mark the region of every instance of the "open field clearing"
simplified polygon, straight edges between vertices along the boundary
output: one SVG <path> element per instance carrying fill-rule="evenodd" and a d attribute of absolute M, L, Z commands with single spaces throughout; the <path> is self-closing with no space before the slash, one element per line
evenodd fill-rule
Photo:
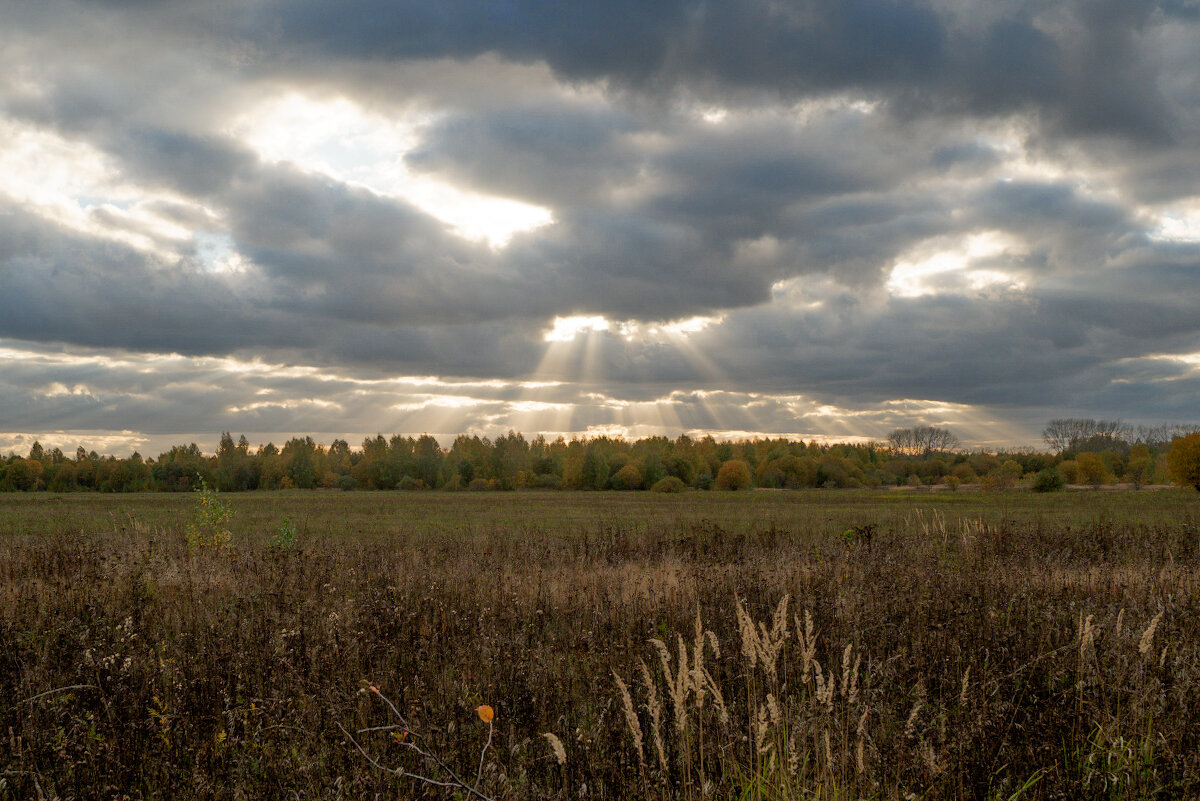
<path fill-rule="evenodd" d="M 417 739 L 488 798 L 1190 798 L 1200 796 L 1200 499 L 1196 492 L 924 493 L 843 490 L 728 493 L 247 493 L 218 497 L 230 509 L 229 548 L 187 548 L 199 495 L 0 495 L 0 798 L 466 798 L 374 767 L 343 734 L 395 722 L 366 681 L 395 703 L 408 728 L 354 734 L 367 753 L 389 767 L 437 776 L 407 744 Z M 479 761 L 489 730 L 475 709 L 492 706 L 491 745 Z"/>

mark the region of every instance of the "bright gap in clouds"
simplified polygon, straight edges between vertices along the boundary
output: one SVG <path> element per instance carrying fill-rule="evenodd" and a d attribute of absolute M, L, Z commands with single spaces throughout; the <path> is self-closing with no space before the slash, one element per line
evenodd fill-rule
<path fill-rule="evenodd" d="M 584 333 L 608 331 L 610 327 L 609 321 L 601 316 L 571 316 L 567 317 L 555 317 L 551 328 L 543 337 L 545 342 L 570 342 L 579 334 Z"/>
<path fill-rule="evenodd" d="M 658 324 L 643 324 L 632 320 L 614 323 L 602 316 L 579 316 L 555 317 L 550 328 L 543 336 L 543 341 L 553 343 L 570 342 L 582 334 L 609 332 L 628 341 L 652 339 L 661 340 L 664 336 L 670 340 L 677 340 L 691 334 L 698 333 L 713 325 L 718 325 L 724 320 L 724 316 L 699 316 Z"/>
<path fill-rule="evenodd" d="M 957 242 L 948 242 L 942 237 L 922 243 L 895 261 L 886 288 L 895 297 L 912 298 L 951 291 L 961 292 L 965 289 L 976 292 L 998 287 L 1022 290 L 1026 285 L 1014 276 L 994 267 L 976 267 L 978 263 L 1021 252 L 1022 244 L 1012 236 L 1000 231 L 986 231 L 970 235 Z"/>
<path fill-rule="evenodd" d="M 1158 225 L 1150 234 L 1152 239 L 1163 242 L 1194 243 L 1200 242 L 1200 197 L 1187 201 L 1153 214 L 1157 217 Z"/>
<path fill-rule="evenodd" d="M 390 119 L 367 111 L 346 99 L 316 100 L 295 94 L 269 101 L 234 121 L 230 133 L 246 142 L 268 161 L 289 162 L 304 170 L 324 174 L 343 182 L 360 186 L 378 194 L 404 199 L 452 227 L 458 235 L 502 247 L 517 233 L 553 223 L 550 209 L 510 199 L 481 194 L 410 172 L 404 162 L 404 155 L 419 143 L 418 126 L 429 119 Z"/>
<path fill-rule="evenodd" d="M 193 232 L 156 210 L 156 203 L 194 208 L 203 215 L 207 211 L 184 199 L 165 192 L 150 190 L 126 179 L 111 158 L 89 143 L 68 139 L 53 131 L 15 120 L 0 119 L 0 192 L 42 217 L 71 230 L 119 242 L 144 252 L 165 254 L 188 240 Z"/>

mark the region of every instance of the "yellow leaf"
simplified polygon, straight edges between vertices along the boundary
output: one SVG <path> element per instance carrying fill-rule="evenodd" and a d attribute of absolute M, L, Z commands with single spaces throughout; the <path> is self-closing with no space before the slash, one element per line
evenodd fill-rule
<path fill-rule="evenodd" d="M 475 710 L 481 721 L 485 723 L 491 723 L 494 717 L 494 711 L 492 707 L 486 704 L 478 707 Z"/>

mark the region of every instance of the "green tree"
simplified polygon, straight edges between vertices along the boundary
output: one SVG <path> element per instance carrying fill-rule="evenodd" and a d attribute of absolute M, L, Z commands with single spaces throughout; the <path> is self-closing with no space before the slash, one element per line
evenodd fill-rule
<path fill-rule="evenodd" d="M 289 478 L 293 486 L 299 488 L 310 489 L 318 485 L 320 478 L 316 442 L 309 436 L 304 438 L 295 438 L 286 442 L 281 454 Z"/>
<path fill-rule="evenodd" d="M 581 484 L 584 489 L 603 489 L 607 487 L 610 474 L 610 465 L 607 457 L 601 450 L 599 445 L 594 441 L 586 445 L 581 470 Z"/>
<path fill-rule="evenodd" d="M 1150 481 L 1154 473 L 1154 463 L 1148 447 L 1144 444 L 1135 444 L 1130 450 L 1128 462 L 1125 469 L 1125 478 L 1134 485 L 1135 489 L 1141 489 L 1143 485 Z"/>

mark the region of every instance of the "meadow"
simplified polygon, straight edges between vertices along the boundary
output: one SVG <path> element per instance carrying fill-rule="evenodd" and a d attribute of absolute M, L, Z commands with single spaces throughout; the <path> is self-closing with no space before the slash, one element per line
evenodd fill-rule
<path fill-rule="evenodd" d="M 465 798 L 465 793 L 386 773 L 367 760 L 433 776 L 438 770 L 410 748 L 417 741 L 489 798 L 520 799 L 903 799 L 1196 798 L 1200 789 L 1200 493 L 1178 490 L 1068 493 L 829 490 L 626 493 L 257 492 L 219 496 L 231 512 L 228 547 L 187 547 L 188 525 L 196 522 L 197 494 L 7 494 L 0 503 L 0 799 L 294 799 Z M 405 727 L 361 732 L 395 722 L 384 697 L 404 716 Z M 475 711 L 484 704 L 495 710 L 489 725 Z"/>

